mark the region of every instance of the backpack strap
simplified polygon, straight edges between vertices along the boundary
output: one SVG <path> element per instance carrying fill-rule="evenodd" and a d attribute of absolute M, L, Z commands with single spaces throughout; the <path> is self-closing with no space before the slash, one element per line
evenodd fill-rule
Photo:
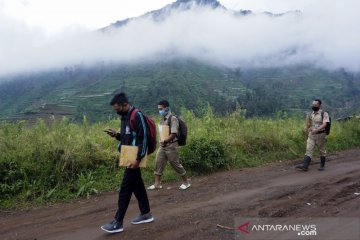
<path fill-rule="evenodd" d="M 169 133 L 170 135 L 171 133 L 171 123 L 172 117 L 174 117 L 178 119 L 179 118 L 175 115 L 171 114 L 170 115 L 168 119 Z M 176 137 L 178 137 L 179 132 L 178 133 L 177 135 L 176 133 Z M 179 128 L 180 126 L 180 121 L 179 123 Z M 177 130 L 179 131 L 179 129 Z"/>
<path fill-rule="evenodd" d="M 131 113 L 129 123 L 131 131 L 132 130 L 134 130 L 135 122 L 135 116 L 138 111 L 139 113 L 139 110 L 135 108 Z"/>
<path fill-rule="evenodd" d="M 327 113 L 329 117 L 329 121 L 330 119 L 330 117 L 328 113 L 324 111 L 323 110 L 321 114 L 322 118 L 322 122 L 324 118 L 324 113 Z"/>
<path fill-rule="evenodd" d="M 171 120 L 174 115 L 170 114 L 170 115 L 168 119 L 167 124 L 169 127 L 170 130 L 171 128 Z"/>
<path fill-rule="evenodd" d="M 132 145 L 134 146 L 136 142 L 136 133 L 134 129 L 135 129 L 135 116 L 139 111 L 139 110 L 135 108 L 131 113 L 129 122 L 131 133 L 132 131 L 133 138 Z"/>

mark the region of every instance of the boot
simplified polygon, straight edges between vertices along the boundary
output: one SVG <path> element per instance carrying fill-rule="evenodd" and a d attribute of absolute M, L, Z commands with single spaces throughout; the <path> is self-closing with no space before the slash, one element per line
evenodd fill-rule
<path fill-rule="evenodd" d="M 295 166 L 297 167 L 295 168 L 299 168 L 297 169 L 304 171 L 308 171 L 308 167 L 311 161 L 311 158 L 310 157 L 305 155 L 304 157 L 303 164 Z"/>
<path fill-rule="evenodd" d="M 319 166 L 318 170 L 321 171 L 325 170 L 325 160 L 326 160 L 325 156 L 321 156 L 320 159 L 320 168 Z"/>

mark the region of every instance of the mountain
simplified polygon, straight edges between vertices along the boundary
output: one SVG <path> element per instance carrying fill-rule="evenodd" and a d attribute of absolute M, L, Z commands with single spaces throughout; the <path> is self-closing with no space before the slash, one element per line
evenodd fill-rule
<path fill-rule="evenodd" d="M 324 106 L 335 118 L 344 116 L 359 110 L 360 96 L 360 75 L 346 72 L 342 69 L 335 71 L 328 71 L 311 67 L 307 65 L 283 68 L 232 69 L 207 65 L 193 60 L 175 60 L 171 62 L 160 62 L 149 64 L 123 65 L 100 65 L 90 68 L 80 66 L 68 67 L 61 71 L 42 73 L 18 77 L 11 81 L 0 84 L 0 119 L 28 119 L 32 121 L 39 117 L 49 118 L 53 115 L 60 116 L 67 116 L 75 120 L 81 120 L 85 114 L 91 122 L 107 119 L 114 115 L 109 105 L 110 98 L 115 92 L 124 91 L 129 94 L 131 102 L 149 114 L 156 114 L 156 103 L 163 98 L 168 99 L 172 104 L 174 112 L 180 112 L 181 108 L 191 109 L 197 114 L 202 114 L 209 104 L 214 109 L 215 113 L 223 115 L 235 111 L 238 104 L 245 109 L 248 117 L 257 116 L 274 116 L 280 112 L 301 115 L 308 111 L 311 102 L 315 97 L 324 100 Z"/>
<path fill-rule="evenodd" d="M 189 11 L 195 8 L 199 8 L 220 9 L 230 12 L 235 16 L 239 17 L 254 14 L 251 10 L 244 10 L 234 11 L 226 9 L 219 1 L 215 0 L 177 0 L 176 2 L 169 4 L 162 8 L 157 10 L 151 11 L 139 17 L 133 18 L 129 18 L 122 20 L 120 20 L 108 26 L 101 29 L 102 31 L 106 31 L 114 28 L 118 28 L 124 26 L 130 22 L 137 19 L 146 18 L 150 18 L 157 22 L 161 22 L 166 20 L 172 13 L 177 12 Z M 295 11 L 290 11 L 285 13 L 281 13 L 275 14 L 267 11 L 262 13 L 263 14 L 270 17 L 279 17 L 283 16 L 287 14 L 292 14 L 299 15 L 302 13 L 297 10 Z"/>
<path fill-rule="evenodd" d="M 195 7 L 205 7 L 214 9 L 216 8 L 227 9 L 216 0 L 177 0 L 176 2 L 169 4 L 162 8 L 157 10 L 151 11 L 139 17 L 135 18 L 129 18 L 124 20 L 120 20 L 102 29 L 106 31 L 107 30 L 113 28 L 121 27 L 125 25 L 131 21 L 134 20 L 141 18 L 152 18 L 155 22 L 159 22 L 163 21 L 168 17 L 175 11 L 186 11 L 191 9 Z"/>
<path fill-rule="evenodd" d="M 280 114 L 301 115 L 308 111 L 311 101 L 315 98 L 323 99 L 325 108 L 335 118 L 344 116 L 360 110 L 360 75 L 340 69 L 330 71 L 314 67 L 310 64 L 282 67 L 264 68 L 266 67 L 250 68 L 240 67 L 232 68 L 217 66 L 191 59 L 165 59 L 132 64 L 98 63 L 91 67 L 82 65 L 68 66 L 61 70 L 18 75 L 10 78 L 0 79 L 0 119 L 14 120 L 23 119 L 34 121 L 39 117 L 47 119 L 54 115 L 58 117 L 66 116 L 77 121 L 81 121 L 84 115 L 93 122 L 115 116 L 108 105 L 113 94 L 122 90 L 129 94 L 131 102 L 149 114 L 156 114 L 156 105 L 158 101 L 165 98 L 169 100 L 174 111 L 179 113 L 182 107 L 192 110 L 200 116 L 210 104 L 216 114 L 223 115 L 235 111 L 239 106 L 246 110 L 246 117 L 276 116 Z M 101 30 L 103 31 L 124 26 L 130 22 L 140 18 L 151 18 L 155 21 L 165 21 L 175 11 L 188 11 L 194 8 L 220 9 L 240 17 L 255 14 L 249 10 L 243 10 L 235 12 L 228 10 L 216 0 L 179 0 L 158 10 L 153 11 L 136 18 L 121 20 Z M 282 50 L 280 57 L 294 55 L 299 49 L 295 47 Z M 270 17 L 280 17 L 286 14 L 302 14 L 296 11 L 280 14 L 274 14 L 267 12 L 261 13 Z"/>

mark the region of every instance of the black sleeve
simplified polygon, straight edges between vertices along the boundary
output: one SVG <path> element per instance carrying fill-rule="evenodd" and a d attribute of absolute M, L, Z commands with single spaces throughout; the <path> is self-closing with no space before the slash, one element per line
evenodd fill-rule
<path fill-rule="evenodd" d="M 137 159 L 135 160 L 141 161 L 142 158 L 146 155 L 147 147 L 147 129 L 145 116 L 140 112 L 138 112 L 137 114 L 136 112 L 135 121 L 136 125 L 135 129 L 136 135 L 136 147 L 137 145 L 139 149 L 138 150 Z"/>
<path fill-rule="evenodd" d="M 116 133 L 116 134 L 115 138 L 119 141 L 121 141 L 121 133 L 120 132 Z"/>

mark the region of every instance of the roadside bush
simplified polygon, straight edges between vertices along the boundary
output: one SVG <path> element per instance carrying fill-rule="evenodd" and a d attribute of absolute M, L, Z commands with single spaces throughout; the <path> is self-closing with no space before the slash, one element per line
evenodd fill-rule
<path fill-rule="evenodd" d="M 16 162 L 11 161 L 5 162 L 7 161 L 1 161 L 0 164 L 0 195 L 3 197 L 9 197 L 12 195 L 17 194 L 22 191 L 23 185 L 23 170 L 22 172 L 19 166 Z"/>
<path fill-rule="evenodd" d="M 78 125 L 65 118 L 61 121 L 55 121 L 45 122 L 41 120 L 29 127 L 24 120 L 16 123 L 0 122 L 0 209 L 31 206 L 33 204 L 41 204 L 72 199 L 79 197 L 87 197 L 98 192 L 117 190 L 124 170 L 118 167 L 118 153 L 116 149 L 118 142 L 104 133 L 103 129 L 119 127 L 119 119 L 114 119 L 89 125 L 86 119 Z M 180 158 L 189 175 L 207 173 L 232 167 L 237 168 L 258 166 L 267 162 L 290 159 L 301 158 L 304 153 L 306 145 L 306 135 L 303 131 L 304 127 L 304 120 L 299 118 L 265 119 L 259 118 L 245 119 L 240 112 L 224 117 L 215 116 L 209 107 L 201 117 L 197 117 L 190 111 L 184 110 L 181 116 L 188 126 L 188 144 L 180 148 Z M 360 146 L 360 125 L 357 119 L 344 122 L 333 122 L 331 133 L 327 138 L 328 142 L 327 147 L 328 153 Z M 154 162 L 155 154 L 151 154 L 149 158 L 148 167 L 142 170 L 145 185 L 153 181 Z M 169 166 L 161 179 L 165 182 L 179 180 L 178 176 Z"/>
<path fill-rule="evenodd" d="M 219 169 L 228 167 L 230 165 L 226 156 L 226 146 L 222 141 L 214 139 L 210 139 L 202 137 L 200 138 L 192 138 L 189 142 L 187 146 L 182 148 L 180 152 L 180 157 L 181 161 L 185 168 L 197 173 L 213 172 Z"/>
<path fill-rule="evenodd" d="M 95 181 L 93 176 L 92 172 L 88 172 L 87 174 L 82 174 L 84 173 L 79 174 L 77 179 L 76 184 L 78 190 L 76 195 L 77 197 L 82 196 L 86 196 L 88 199 L 90 195 L 94 193 L 98 193 L 98 191 L 94 186 Z"/>

